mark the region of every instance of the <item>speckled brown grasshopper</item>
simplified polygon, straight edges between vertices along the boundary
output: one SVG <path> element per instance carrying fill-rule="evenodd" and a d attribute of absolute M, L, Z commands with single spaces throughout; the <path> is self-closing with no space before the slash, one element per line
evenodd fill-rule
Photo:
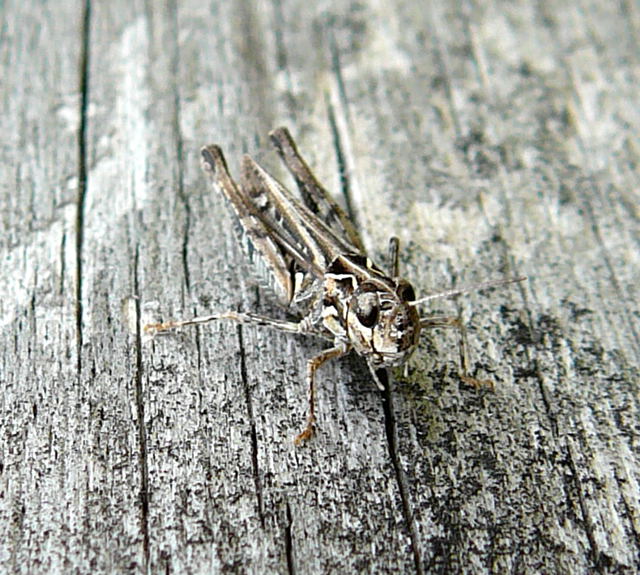
<path fill-rule="evenodd" d="M 217 145 L 202 148 L 202 168 L 210 177 L 214 187 L 228 199 L 240 223 L 250 256 L 257 265 L 264 264 L 271 277 L 271 286 L 280 300 L 301 317 L 300 321 L 293 322 L 231 311 L 179 321 L 146 325 L 145 330 L 153 333 L 174 328 L 225 319 L 265 326 L 287 332 L 316 335 L 332 341 L 333 345 L 308 361 L 306 378 L 309 391 L 309 410 L 306 427 L 294 440 L 299 444 L 312 436 L 315 422 L 314 374 L 324 362 L 353 350 L 365 359 L 377 385 L 383 388 L 376 371 L 404 364 L 417 347 L 421 328 L 455 326 L 461 330 L 462 379 L 472 384 L 483 383 L 468 376 L 463 327 L 457 317 L 434 316 L 420 317 L 416 306 L 431 299 L 453 297 L 467 292 L 519 281 L 525 278 L 506 279 L 479 284 L 466 289 L 448 290 L 417 299 L 413 287 L 398 275 L 398 241 L 394 237 L 390 243 L 390 268 L 387 274 L 368 258 L 362 242 L 347 215 L 319 183 L 299 153 L 287 128 L 278 128 L 270 133 L 271 141 L 296 182 L 301 194 L 302 202 L 247 155 L 243 159 L 239 186 L 230 176 L 222 151 Z"/>

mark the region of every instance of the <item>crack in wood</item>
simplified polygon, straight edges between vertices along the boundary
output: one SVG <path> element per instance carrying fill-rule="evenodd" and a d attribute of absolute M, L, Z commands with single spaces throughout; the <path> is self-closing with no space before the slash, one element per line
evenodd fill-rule
<path fill-rule="evenodd" d="M 286 518 L 285 523 L 285 551 L 287 566 L 287 571 L 289 575 L 295 575 L 295 566 L 293 552 L 293 543 L 292 524 L 293 522 L 291 510 L 288 500 L 285 503 Z"/>
<path fill-rule="evenodd" d="M 135 345 L 135 374 L 134 383 L 135 391 L 137 428 L 139 452 L 138 453 L 140 468 L 140 523 L 143 539 L 143 550 L 146 572 L 150 563 L 149 507 L 149 482 L 147 436 L 145 425 L 145 409 L 143 387 L 143 364 L 142 349 L 140 295 L 139 284 L 139 246 L 136 245 L 134 260 L 134 272 L 133 277 L 134 281 L 136 322 Z"/>
<path fill-rule="evenodd" d="M 395 473 L 396 483 L 401 498 L 403 514 L 409 533 L 411 541 L 411 546 L 415 567 L 416 575 L 422 575 L 425 571 L 422 558 L 420 553 L 419 536 L 415 521 L 413 508 L 409 492 L 407 478 L 401 465 L 397 442 L 397 428 L 392 396 L 391 381 L 387 370 L 380 370 L 378 376 L 385 386 L 383 394 L 383 406 L 385 429 L 389 456 Z"/>
<path fill-rule="evenodd" d="M 240 372 L 249 422 L 251 443 L 251 456 L 253 475 L 257 501 L 258 513 L 262 528 L 265 528 L 264 506 L 262 488 L 260 476 L 258 453 L 258 445 L 256 425 L 249 386 L 245 352 L 242 326 L 238 325 L 236 329 L 240 354 Z"/>
<path fill-rule="evenodd" d="M 345 153 L 345 147 L 343 141 L 345 136 L 340 133 L 334 107 L 331 103 L 328 103 L 327 110 L 333 141 L 334 148 L 340 181 L 341 192 L 344 199 L 345 207 L 347 213 L 357 229 L 360 227 L 357 224 L 358 220 L 355 215 L 351 199 L 351 186 L 348 162 Z"/>
<path fill-rule="evenodd" d="M 77 352 L 76 365 L 77 373 L 79 379 L 82 371 L 83 321 L 83 267 L 82 263 L 84 239 L 84 216 L 87 188 L 87 155 L 88 151 L 87 138 L 89 86 L 90 47 L 91 33 L 91 0 L 85 0 L 81 31 L 80 70 L 80 83 L 79 87 L 80 97 L 79 123 L 77 139 L 78 153 L 78 187 L 76 201 L 76 217 L 75 228 L 76 238 L 75 271 L 76 275 L 75 298 L 76 332 L 76 348 Z"/>

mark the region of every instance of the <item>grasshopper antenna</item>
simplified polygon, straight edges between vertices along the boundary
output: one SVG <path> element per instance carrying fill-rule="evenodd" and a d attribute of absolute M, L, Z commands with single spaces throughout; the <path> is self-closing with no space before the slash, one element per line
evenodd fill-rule
<path fill-rule="evenodd" d="M 411 307 L 436 299 L 450 298 L 473 292 L 514 283 L 521 282 L 527 279 L 525 275 L 520 277 L 498 280 L 489 281 L 476 284 L 464 288 L 447 290 L 428 295 L 408 303 Z"/>

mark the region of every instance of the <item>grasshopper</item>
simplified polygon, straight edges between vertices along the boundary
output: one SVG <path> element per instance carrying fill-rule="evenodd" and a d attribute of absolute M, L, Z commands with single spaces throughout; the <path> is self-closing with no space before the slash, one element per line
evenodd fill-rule
<path fill-rule="evenodd" d="M 397 238 L 391 238 L 389 249 L 390 268 L 385 272 L 370 259 L 354 226 L 344 211 L 318 181 L 300 154 L 287 128 L 281 127 L 270 132 L 270 138 L 278 154 L 295 180 L 301 196 L 301 201 L 249 156 L 243 156 L 239 186 L 231 177 L 221 148 L 215 145 L 204 146 L 201 151 L 202 170 L 209 176 L 214 188 L 228 200 L 240 224 L 241 236 L 248 255 L 257 268 L 270 279 L 270 286 L 287 309 L 300 317 L 300 321 L 288 321 L 247 313 L 228 311 L 190 319 L 145 325 L 145 331 L 152 333 L 224 319 L 262 326 L 296 334 L 309 334 L 329 340 L 333 345 L 307 361 L 306 375 L 309 397 L 307 422 L 302 432 L 296 436 L 295 443 L 299 445 L 313 436 L 315 423 L 315 373 L 321 365 L 352 350 L 364 358 L 378 387 L 384 390 L 379 371 L 405 364 L 418 345 L 422 328 L 455 327 L 460 330 L 462 379 L 473 385 L 488 383 L 469 377 L 463 325 L 458 317 L 433 316 L 419 317 L 418 305 L 437 298 L 451 298 L 465 293 L 525 280 L 521 277 L 485 282 L 463 289 L 444 290 L 418 299 L 413 286 L 399 275 Z"/>

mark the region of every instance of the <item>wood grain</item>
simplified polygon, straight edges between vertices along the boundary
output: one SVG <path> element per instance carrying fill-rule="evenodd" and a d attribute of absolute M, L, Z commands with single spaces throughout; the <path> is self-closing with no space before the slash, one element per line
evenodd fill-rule
<path fill-rule="evenodd" d="M 225 572 L 278 573 L 378 572 L 453 573 L 634 573 L 640 563 L 639 428 L 639 107 L 640 14 L 636 3 L 583 0 L 574 3 L 516 2 L 302 2 L 295 0 L 221 2 L 58 2 L 5 2 L 0 33 L 3 144 L 0 148 L 0 312 L 0 572 L 48 573 Z M 458 378 L 456 334 L 439 331 L 427 334 L 406 376 L 398 372 L 392 394 L 379 394 L 358 358 L 346 358 L 321 368 L 318 393 L 319 434 L 306 448 L 295 448 L 292 440 L 305 421 L 305 360 L 322 349 L 323 342 L 224 323 L 149 339 L 139 328 L 143 322 L 235 308 L 283 316 L 255 283 L 235 239 L 230 212 L 199 171 L 198 149 L 207 142 L 222 145 L 234 174 L 245 151 L 286 179 L 266 135 L 276 125 L 287 125 L 316 174 L 350 211 L 374 259 L 383 261 L 389 235 L 401 237 L 403 272 L 423 292 L 518 274 L 528 275 L 527 284 L 435 304 L 424 312 L 463 314 L 467 322 L 474 370 L 497 384 L 494 392 L 466 387 Z"/>

